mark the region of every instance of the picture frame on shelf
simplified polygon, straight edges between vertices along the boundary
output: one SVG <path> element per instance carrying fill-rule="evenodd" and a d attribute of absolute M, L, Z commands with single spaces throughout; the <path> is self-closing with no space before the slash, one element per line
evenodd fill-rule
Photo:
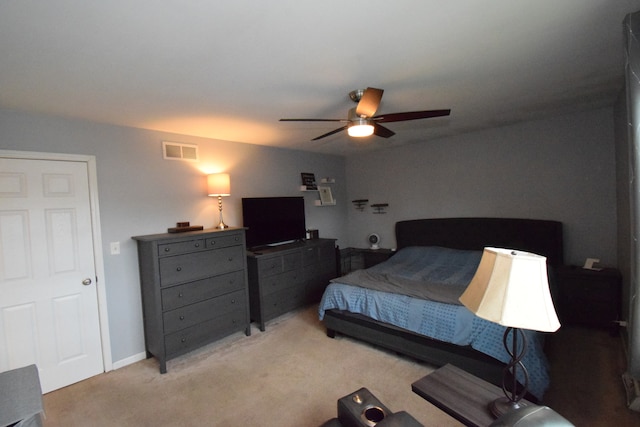
<path fill-rule="evenodd" d="M 335 204 L 335 200 L 332 195 L 331 188 L 327 186 L 318 186 L 318 189 L 320 197 L 321 204 L 326 205 L 331 205 Z"/>
<path fill-rule="evenodd" d="M 314 173 L 301 173 L 302 183 L 302 185 L 306 187 L 306 190 L 317 190 L 317 186 Z"/>

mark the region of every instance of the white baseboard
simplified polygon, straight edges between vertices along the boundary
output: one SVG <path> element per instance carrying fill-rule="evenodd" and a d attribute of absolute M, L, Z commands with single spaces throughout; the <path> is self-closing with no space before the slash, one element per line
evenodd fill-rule
<path fill-rule="evenodd" d="M 115 362 L 113 362 L 113 369 L 115 370 L 126 366 L 137 362 L 145 359 L 146 357 L 146 352 L 142 352 Z"/>

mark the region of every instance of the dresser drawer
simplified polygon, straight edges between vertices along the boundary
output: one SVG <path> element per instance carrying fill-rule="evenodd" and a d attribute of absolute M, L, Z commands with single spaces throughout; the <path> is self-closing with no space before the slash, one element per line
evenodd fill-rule
<path fill-rule="evenodd" d="M 225 274 L 176 286 L 163 288 L 161 292 L 162 304 L 163 311 L 170 310 L 228 293 L 237 290 L 243 289 L 245 284 L 244 279 L 244 270 L 234 272 Z"/>
<path fill-rule="evenodd" d="M 228 335 L 233 332 L 244 329 L 247 321 L 245 310 L 238 310 L 223 316 L 215 318 L 165 336 L 165 352 L 168 358 L 185 353 L 202 345 L 211 342 Z"/>
<path fill-rule="evenodd" d="M 327 260 L 335 259 L 336 256 L 335 251 L 335 245 L 332 243 L 328 244 L 323 244 L 315 246 L 309 247 L 303 249 L 303 265 L 307 266 Z"/>
<path fill-rule="evenodd" d="M 302 257 L 300 252 L 296 250 L 296 252 L 288 254 L 283 255 L 283 271 L 288 271 L 295 270 L 301 268 L 302 264 Z"/>
<path fill-rule="evenodd" d="M 318 281 L 328 281 L 336 276 L 335 271 L 336 268 L 335 263 L 332 259 L 328 262 L 318 263 L 304 267 L 304 274 L 305 280 Z"/>
<path fill-rule="evenodd" d="M 258 273 L 259 277 L 267 277 L 271 275 L 279 274 L 288 271 L 299 269 L 302 263 L 301 254 L 299 250 L 291 253 L 265 258 L 258 259 Z"/>
<path fill-rule="evenodd" d="M 303 286 L 304 278 L 301 270 L 294 270 L 287 272 L 281 274 L 267 277 L 260 283 L 262 295 L 267 295 L 289 288 L 296 286 Z"/>
<path fill-rule="evenodd" d="M 259 277 L 265 277 L 276 274 L 280 274 L 283 270 L 282 265 L 282 256 L 273 256 L 268 258 L 262 258 L 257 261 L 257 268 Z"/>
<path fill-rule="evenodd" d="M 166 312 L 163 315 L 164 333 L 170 333 L 192 326 L 201 322 L 229 314 L 235 311 L 241 311 L 246 314 L 245 294 L 243 289 L 229 294 L 207 300 Z"/>
<path fill-rule="evenodd" d="M 585 280 L 576 280 L 564 286 L 569 300 L 582 301 L 591 301 L 595 302 L 602 301 L 614 301 L 616 296 L 616 284 L 603 281 L 591 280 L 587 279 Z"/>
<path fill-rule="evenodd" d="M 196 253 L 175 256 L 162 258 L 159 261 L 160 277 L 160 286 L 163 287 L 175 284 L 183 283 L 207 277 L 237 270 L 243 269 L 245 260 L 243 246 L 234 246 L 215 250 L 208 250 Z"/>
<path fill-rule="evenodd" d="M 317 246 L 315 247 L 308 247 L 303 249 L 302 253 L 303 261 L 303 265 L 305 266 L 309 265 L 314 264 L 318 262 L 319 256 L 319 247 Z"/>
<path fill-rule="evenodd" d="M 201 239 L 198 239 L 181 242 L 177 242 L 162 244 L 158 244 L 158 256 L 166 256 L 183 254 L 205 249 L 205 241 Z"/>
<path fill-rule="evenodd" d="M 302 286 L 295 287 L 286 289 L 270 294 L 263 299 L 263 316 L 267 319 L 271 319 L 294 309 L 305 303 L 305 287 Z"/>
<path fill-rule="evenodd" d="M 244 240 L 243 234 L 239 233 L 231 235 L 219 236 L 208 238 L 206 240 L 206 245 L 207 249 L 221 248 L 243 244 Z"/>

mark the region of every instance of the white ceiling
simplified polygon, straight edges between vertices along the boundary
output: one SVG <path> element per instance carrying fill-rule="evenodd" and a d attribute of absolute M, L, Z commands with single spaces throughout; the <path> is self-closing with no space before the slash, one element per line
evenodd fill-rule
<path fill-rule="evenodd" d="M 624 42 L 622 22 L 626 14 L 640 10 L 640 0 L 375 0 L 363 1 L 319 0 L 224 1 L 204 0 L 5 0 L 0 3 L 0 108 L 31 111 L 115 124 L 225 140 L 340 154 L 409 143 L 425 142 L 438 137 L 586 108 L 611 105 L 624 84 Z M 370 86 L 386 90 L 378 113 L 452 108 L 451 117 L 384 124 L 397 134 L 388 139 L 372 136 L 356 143 L 343 132 L 315 142 L 309 140 L 338 127 L 340 123 L 278 122 L 279 118 L 346 118 L 348 109 L 356 105 L 348 98 L 349 91 Z"/>

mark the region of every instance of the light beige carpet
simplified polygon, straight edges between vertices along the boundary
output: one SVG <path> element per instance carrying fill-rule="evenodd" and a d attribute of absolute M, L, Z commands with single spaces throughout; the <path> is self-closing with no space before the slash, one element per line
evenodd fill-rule
<path fill-rule="evenodd" d="M 237 334 L 182 357 L 168 361 L 168 374 L 160 375 L 156 359 L 148 359 L 45 395 L 46 427 L 94 426 L 268 426 L 291 427 L 317 426 L 336 415 L 337 399 L 365 386 L 392 411 L 406 410 L 426 426 L 460 426 L 456 421 L 411 391 L 411 383 L 431 372 L 433 367 L 343 337 L 327 338 L 314 306 L 298 312 L 290 313 L 267 324 L 265 333 L 254 328 L 250 337 Z"/>

